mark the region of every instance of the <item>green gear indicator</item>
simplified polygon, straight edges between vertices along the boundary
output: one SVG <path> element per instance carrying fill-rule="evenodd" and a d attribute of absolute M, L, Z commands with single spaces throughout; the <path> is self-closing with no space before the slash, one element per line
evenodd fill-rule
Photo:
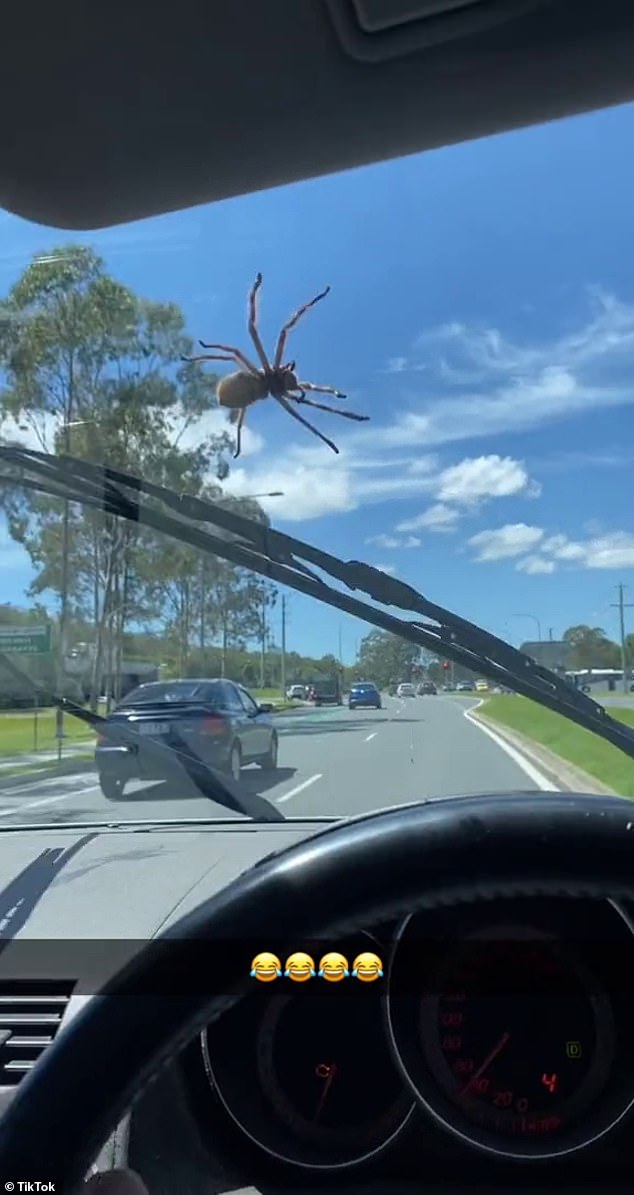
<path fill-rule="evenodd" d="M 582 1056 L 582 1047 L 580 1041 L 568 1041 L 566 1044 L 566 1056 L 570 1059 L 580 1059 Z"/>

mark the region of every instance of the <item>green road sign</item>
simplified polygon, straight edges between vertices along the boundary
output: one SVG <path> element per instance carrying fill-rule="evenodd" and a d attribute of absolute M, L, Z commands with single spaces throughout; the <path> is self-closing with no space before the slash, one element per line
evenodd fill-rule
<path fill-rule="evenodd" d="M 41 625 L 37 626 L 0 626 L 0 652 L 10 654 L 31 655 L 48 654 L 51 650 L 51 625 Z"/>

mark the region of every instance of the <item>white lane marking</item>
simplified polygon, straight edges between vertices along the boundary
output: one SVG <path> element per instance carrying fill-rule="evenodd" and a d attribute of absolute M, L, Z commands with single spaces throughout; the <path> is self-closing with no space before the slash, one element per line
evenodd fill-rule
<path fill-rule="evenodd" d="M 504 751 L 537 786 L 541 791 L 550 792 L 560 792 L 559 788 L 534 766 L 520 751 L 510 744 L 487 725 L 472 716 L 472 710 L 465 710 L 462 715 L 467 719 L 495 742 L 500 749 Z M 483 704 L 483 698 L 472 708 L 476 709 Z"/>
<path fill-rule="evenodd" d="M 60 781 L 66 779 L 82 781 L 87 775 L 90 779 L 91 774 L 88 770 L 82 774 L 66 776 L 45 776 L 40 779 L 37 772 L 30 773 L 23 784 L 17 783 L 6 787 L 2 785 L 0 789 L 0 800 L 24 794 L 31 788 L 37 787 L 40 792 L 46 792 L 60 787 Z M 74 788 L 74 792 L 89 791 L 85 784 L 83 788 Z M 91 787 L 98 787 L 93 780 Z M 16 776 L 16 781 L 19 781 L 19 776 Z"/>
<path fill-rule="evenodd" d="M 60 802 L 95 790 L 99 787 L 95 785 L 89 788 L 75 791 L 34 801 L 27 802 L 16 807 L 0 811 L 0 817 L 7 817 L 18 813 L 22 813 L 25 810 L 36 808 Z"/>
<path fill-rule="evenodd" d="M 287 793 L 277 798 L 277 803 L 284 803 L 297 795 L 311 785 L 322 778 L 322 774 L 315 774 L 291 790 Z"/>
<path fill-rule="evenodd" d="M 376 735 L 379 732 L 374 732 L 367 736 L 366 735 L 365 741 L 368 742 L 372 740 Z"/>

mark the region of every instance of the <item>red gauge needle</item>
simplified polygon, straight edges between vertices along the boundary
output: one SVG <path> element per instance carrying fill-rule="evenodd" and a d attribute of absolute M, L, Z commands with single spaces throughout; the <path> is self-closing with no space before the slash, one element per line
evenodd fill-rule
<path fill-rule="evenodd" d="M 337 1072 L 336 1064 L 333 1063 L 328 1065 L 322 1064 L 315 1070 L 319 1077 L 325 1079 L 324 1085 L 314 1117 L 314 1121 L 318 1120 L 320 1116 Z"/>
<path fill-rule="evenodd" d="M 494 1060 L 501 1052 L 505 1047 L 509 1041 L 511 1036 L 509 1032 L 505 1032 L 496 1044 L 478 1069 L 469 1079 L 467 1083 L 459 1093 L 459 1099 L 467 1093 L 471 1087 L 485 1072 Z"/>

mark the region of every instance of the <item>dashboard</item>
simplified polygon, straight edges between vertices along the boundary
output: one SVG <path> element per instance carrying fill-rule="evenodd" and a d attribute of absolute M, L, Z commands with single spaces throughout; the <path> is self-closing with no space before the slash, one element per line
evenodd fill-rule
<path fill-rule="evenodd" d="M 344 1185 L 346 1190 L 394 1189 L 395 1183 L 447 1186 L 528 1182 L 543 1190 L 545 1173 L 580 1190 L 588 1183 L 604 1185 L 634 1179 L 634 1019 L 631 1014 L 634 979 L 634 910 L 611 902 L 564 898 L 476 901 L 411 916 L 334 943 L 268 943 L 279 964 L 273 982 L 253 982 L 253 992 L 214 1022 L 153 1087 L 134 1112 L 130 1132 L 130 1159 L 154 1192 L 173 1191 L 183 1181 L 182 1162 L 187 1154 L 188 1190 L 204 1192 L 252 1187 L 258 1190 L 317 1190 Z M 378 957 L 381 971 L 372 982 L 360 982 L 354 962 L 363 954 Z M 307 981 L 294 982 L 285 963 L 298 950 L 310 956 Z M 336 951 L 345 962 L 340 982 L 324 982 L 323 955 Z"/>
<path fill-rule="evenodd" d="M 594 899 L 487 899 L 475 873 L 465 900 L 397 920 L 368 925 L 351 937 L 325 942 L 288 942 L 279 926 L 260 947 L 277 959 L 270 983 L 257 980 L 250 946 L 244 957 L 246 993 L 162 1070 L 105 1145 L 97 1168 L 128 1164 L 142 1176 L 152 1195 L 215 1195 L 342 1190 L 373 1195 L 507 1190 L 631 1191 L 634 1169 L 634 905 Z M 0 901 L 4 929 L 0 952 L 1 1024 L 12 1032 L 0 1048 L 0 1115 L 49 1042 L 141 947 L 264 859 L 323 830 L 326 821 L 296 820 L 281 825 L 215 821 L 208 826 L 124 825 L 20 829 L 0 837 L 0 869 L 6 878 Z M 372 982 L 362 982 L 359 955 L 375 955 L 380 963 Z M 339 982 L 327 981 L 326 954 L 345 959 Z M 287 966 L 290 955 L 308 954 L 311 965 L 303 969 Z"/>

